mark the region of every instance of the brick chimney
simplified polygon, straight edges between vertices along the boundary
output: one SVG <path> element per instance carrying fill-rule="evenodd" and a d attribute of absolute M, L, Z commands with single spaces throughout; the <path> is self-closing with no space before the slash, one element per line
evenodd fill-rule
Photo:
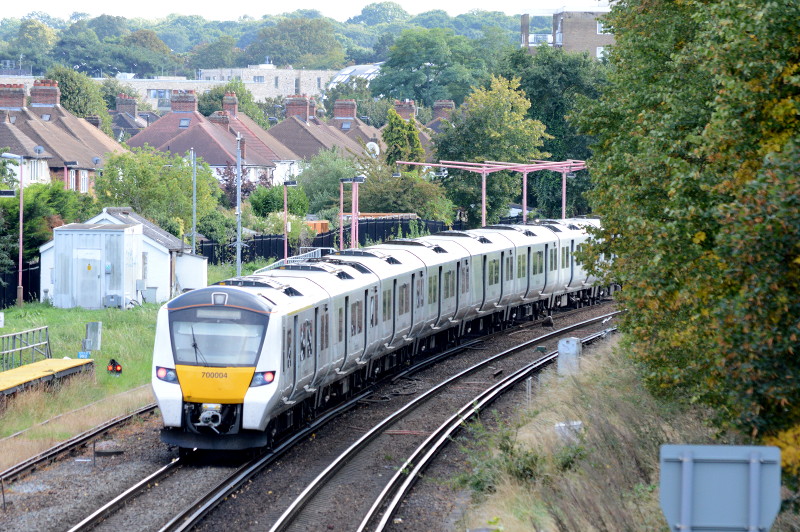
<path fill-rule="evenodd" d="M 25 107 L 26 99 L 25 101 L 26 95 L 25 86 L 22 84 L 0 84 L 0 109 L 15 110 Z"/>
<path fill-rule="evenodd" d="M 451 114 L 455 108 L 455 104 L 453 100 L 436 100 L 433 105 L 432 114 L 433 112 L 433 119 L 449 119 Z"/>
<path fill-rule="evenodd" d="M 178 91 L 180 90 L 173 90 L 171 97 L 171 108 L 172 112 L 197 112 L 197 98 L 194 90 Z"/>
<path fill-rule="evenodd" d="M 316 118 L 316 103 L 315 99 L 311 98 L 309 98 L 309 111 L 308 117 L 311 118 Z"/>
<path fill-rule="evenodd" d="M 224 95 L 222 103 L 223 109 L 225 111 L 232 117 L 236 117 L 238 113 L 238 99 L 234 92 L 229 92 Z"/>
<path fill-rule="evenodd" d="M 415 116 L 416 109 L 414 100 L 405 99 L 407 100 L 395 100 L 394 104 L 394 108 L 397 113 L 405 120 L 409 120 Z"/>
<path fill-rule="evenodd" d="M 287 119 L 293 116 L 296 116 L 304 121 L 307 121 L 309 116 L 309 99 L 304 95 L 291 95 L 284 101 L 285 113 Z"/>
<path fill-rule="evenodd" d="M 223 127 L 227 130 L 229 126 L 230 122 L 230 115 L 228 111 L 225 110 L 221 111 L 216 111 L 208 117 L 208 120 Z"/>
<path fill-rule="evenodd" d="M 138 115 L 138 107 L 137 100 L 134 98 L 125 94 L 117 94 L 116 103 L 116 111 L 119 113 L 127 113 L 136 118 Z"/>
<path fill-rule="evenodd" d="M 60 90 L 58 86 L 58 82 L 53 80 L 35 80 L 34 85 L 30 92 L 32 107 L 50 107 L 60 105 Z"/>
<path fill-rule="evenodd" d="M 356 119 L 356 101 L 353 99 L 344 99 L 342 100 L 336 100 L 334 104 L 334 119 Z"/>

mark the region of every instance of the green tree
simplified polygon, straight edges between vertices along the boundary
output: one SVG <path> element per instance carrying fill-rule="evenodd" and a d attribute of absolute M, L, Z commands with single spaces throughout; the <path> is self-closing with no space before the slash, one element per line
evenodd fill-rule
<path fill-rule="evenodd" d="M 213 41 L 200 44 L 191 50 L 189 57 L 189 64 L 193 69 L 206 68 L 222 68 L 233 67 L 237 65 L 242 51 L 237 48 L 235 39 L 229 35 L 223 35 Z"/>
<path fill-rule="evenodd" d="M 393 166 L 399 160 L 413 162 L 419 162 L 423 161 L 425 157 L 425 153 L 420 141 L 418 131 L 415 120 L 406 121 L 393 109 L 388 110 L 388 122 L 382 133 L 382 138 L 386 146 L 385 159 L 388 165 Z"/>
<path fill-rule="evenodd" d="M 452 127 L 441 131 L 434 139 L 439 159 L 456 161 L 483 162 L 489 160 L 516 162 L 525 162 L 546 157 L 547 153 L 540 150 L 547 137 L 543 123 L 526 117 L 530 103 L 520 89 L 518 79 L 509 80 L 492 76 L 489 89 L 476 89 L 451 116 Z M 452 170 L 444 183 L 451 201 L 466 210 L 471 225 L 477 225 L 481 219 L 481 175 L 476 173 Z M 487 179 L 487 222 L 493 222 L 506 212 L 509 203 L 521 196 L 519 175 L 500 172 L 489 175 Z"/>
<path fill-rule="evenodd" d="M 241 80 L 232 80 L 224 85 L 219 85 L 207 92 L 201 94 L 198 100 L 198 109 L 204 116 L 210 116 L 214 112 L 223 109 L 222 102 L 224 95 L 229 92 L 235 93 L 238 101 L 238 110 L 246 115 L 265 129 L 269 128 L 269 123 L 261 107 L 257 105 L 251 92 L 249 91 Z"/>
<path fill-rule="evenodd" d="M 460 104 L 469 92 L 471 86 L 480 84 L 486 78 L 485 65 L 481 59 L 481 55 L 467 38 L 455 35 L 452 30 L 436 29 L 410 29 L 403 32 L 390 49 L 389 59 L 382 65 L 380 73 L 371 83 L 373 95 L 399 99 L 412 99 L 431 108 L 435 100 L 451 99 Z"/>
<path fill-rule="evenodd" d="M 338 209 L 340 178 L 351 178 L 358 172 L 352 160 L 342 156 L 334 149 L 323 151 L 311 158 L 298 177 L 298 182 L 303 188 L 309 200 L 309 213 L 316 213 L 324 209 L 334 208 Z"/>
<path fill-rule="evenodd" d="M 98 116 L 101 122 L 101 130 L 110 135 L 111 131 L 111 119 L 98 85 L 87 76 L 70 68 L 59 66 L 55 66 L 48 71 L 46 78 L 58 81 L 61 94 L 61 106 L 77 117 L 84 118 L 90 116 Z"/>
<path fill-rule="evenodd" d="M 13 237 L 14 233 L 10 229 L 5 219 L 5 211 L 2 204 L 11 201 L 7 199 L 0 202 L 0 230 L 0 258 L 0 273 L 7 273 L 13 271 L 15 267 L 15 263 L 12 257 L 17 245 Z M 6 285 L 0 276 L 0 287 Z"/>
<path fill-rule="evenodd" d="M 57 35 L 54 29 L 33 18 L 24 18 L 19 27 L 17 38 L 14 40 L 12 49 L 16 57 L 22 56 L 27 60 L 33 63 L 35 69 L 43 69 L 48 67 L 51 62 L 49 55 L 57 40 Z"/>
<path fill-rule="evenodd" d="M 270 213 L 279 212 L 283 213 L 284 203 L 284 187 L 280 185 L 271 187 L 258 186 L 248 198 L 255 214 L 261 217 L 267 217 Z M 286 187 L 287 191 L 287 206 L 288 212 L 302 218 L 308 213 L 309 201 L 302 187 Z"/>
<path fill-rule="evenodd" d="M 570 159 L 585 160 L 592 156 L 589 147 L 590 137 L 579 133 L 576 126 L 567 119 L 578 107 L 578 102 L 596 99 L 605 81 L 607 67 L 583 53 L 571 53 L 547 46 L 540 46 L 532 56 L 525 50 L 517 50 L 506 55 L 500 63 L 499 73 L 505 77 L 520 76 L 520 86 L 531 103 L 527 116 L 543 123 L 550 138 L 546 138 L 543 147 L 554 161 L 562 161 Z M 560 174 L 552 172 L 538 172 L 529 179 L 530 197 L 540 214 L 544 216 L 560 216 L 562 179 Z M 588 172 L 582 171 L 568 183 L 567 209 L 573 214 L 586 214 L 589 210 L 586 195 L 591 186 Z"/>
<path fill-rule="evenodd" d="M 138 105 L 138 109 L 143 110 L 151 110 L 151 105 L 146 101 L 142 99 L 138 91 L 130 85 L 122 83 L 118 79 L 111 77 L 106 77 L 100 85 L 100 91 L 107 109 L 116 109 L 116 102 L 118 95 L 123 94 L 136 99 Z"/>
<path fill-rule="evenodd" d="M 124 46 L 133 46 L 146 49 L 161 55 L 168 56 L 171 54 L 171 50 L 158 36 L 153 30 L 145 29 L 139 29 L 123 37 L 121 41 Z"/>
<path fill-rule="evenodd" d="M 341 68 L 344 63 L 344 50 L 335 37 L 332 24 L 326 19 L 291 18 L 283 20 L 276 25 L 262 29 L 259 34 L 259 39 L 248 47 L 247 54 L 251 61 L 262 62 L 266 55 L 275 65 L 291 65 L 296 68 L 323 69 Z"/>
<path fill-rule="evenodd" d="M 714 405 L 721 421 L 762 436 L 795 431 L 800 423 L 800 361 L 796 352 L 800 318 L 800 279 L 798 155 L 800 88 L 796 75 L 800 46 L 800 5 L 727 0 L 678 2 L 630 0 L 615 5 L 607 19 L 617 41 L 610 55 L 609 84 L 598 101 L 588 103 L 581 115 L 582 132 L 596 137 L 591 168 L 596 185 L 591 196 L 592 205 L 603 217 L 603 227 L 590 254 L 615 255 L 607 276 L 623 283 L 620 304 L 634 310 L 623 322 L 652 390 Z M 798 456 L 797 440 L 791 455 Z"/>
<path fill-rule="evenodd" d="M 148 146 L 144 148 L 134 148 L 132 152 L 111 155 L 106 163 L 103 174 L 96 178 L 95 189 L 100 206 L 130 206 L 136 212 L 160 225 L 166 225 L 178 219 L 184 234 L 190 230 L 192 218 L 192 170 L 189 158 L 157 151 Z M 196 187 L 197 193 L 196 210 L 198 219 L 202 219 L 216 209 L 221 192 L 218 182 L 207 164 L 198 160 Z"/>
<path fill-rule="evenodd" d="M 346 21 L 350 24 L 363 24 L 367 26 L 374 26 L 380 24 L 407 21 L 411 16 L 398 4 L 394 2 L 379 2 L 369 4 L 362 8 L 361 13 L 357 16 Z"/>

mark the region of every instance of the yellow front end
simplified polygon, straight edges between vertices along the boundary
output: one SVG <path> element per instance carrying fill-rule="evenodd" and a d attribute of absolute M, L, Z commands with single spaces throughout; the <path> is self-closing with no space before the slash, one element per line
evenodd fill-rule
<path fill-rule="evenodd" d="M 177 365 L 176 370 L 185 402 L 198 403 L 242 404 L 254 374 L 254 367 L 212 367 Z"/>

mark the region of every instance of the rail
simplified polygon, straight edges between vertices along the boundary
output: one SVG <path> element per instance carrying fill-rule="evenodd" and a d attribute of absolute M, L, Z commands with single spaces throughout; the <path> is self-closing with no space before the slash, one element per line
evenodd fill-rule
<path fill-rule="evenodd" d="M 335 248 L 322 247 L 324 248 L 309 248 L 312 250 L 288 258 L 279 260 L 265 267 L 258 269 L 253 274 L 257 274 L 284 266 L 288 264 L 292 264 L 305 261 L 306 260 L 314 258 L 319 258 L 323 256 L 323 251 L 327 254 L 336 252 Z M 301 252 L 304 249 L 310 249 L 308 248 L 301 248 Z"/>
<path fill-rule="evenodd" d="M 0 336 L 0 370 L 4 371 L 18 367 L 28 363 L 32 363 L 37 361 L 37 355 L 41 355 L 41 359 L 47 359 L 51 358 L 51 353 L 49 343 L 49 335 L 47 326 L 37 328 L 10 334 Z M 30 361 L 25 363 L 24 359 L 26 355 L 30 355 Z"/>

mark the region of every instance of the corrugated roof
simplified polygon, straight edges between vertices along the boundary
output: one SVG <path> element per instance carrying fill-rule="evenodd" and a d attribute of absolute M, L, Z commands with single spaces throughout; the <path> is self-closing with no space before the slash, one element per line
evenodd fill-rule
<path fill-rule="evenodd" d="M 191 252 L 190 246 L 179 239 L 133 211 L 130 207 L 105 207 L 103 212 L 125 224 L 141 224 L 143 227 L 143 234 L 148 237 L 157 242 L 171 251 Z"/>

